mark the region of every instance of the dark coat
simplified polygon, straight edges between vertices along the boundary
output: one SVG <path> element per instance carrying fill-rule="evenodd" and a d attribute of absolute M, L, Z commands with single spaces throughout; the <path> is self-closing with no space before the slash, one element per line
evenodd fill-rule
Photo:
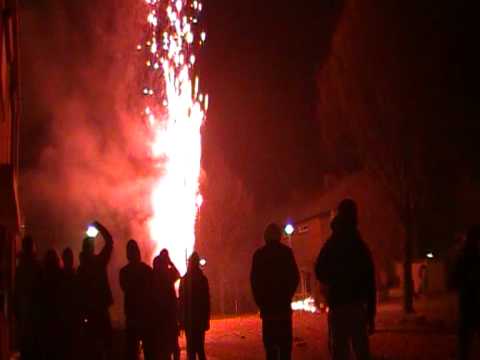
<path fill-rule="evenodd" d="M 14 298 L 13 305 L 17 323 L 17 329 L 20 340 L 22 343 L 22 338 L 34 336 L 40 325 L 41 307 L 40 308 L 42 277 L 42 271 L 39 262 L 32 256 L 27 256 L 20 254 L 18 265 L 16 269 L 16 273 L 14 285 Z"/>
<path fill-rule="evenodd" d="M 129 263 L 120 270 L 119 277 L 120 286 L 124 293 L 124 310 L 127 326 L 131 326 L 143 328 L 147 327 L 150 319 L 152 295 L 152 268 L 146 264 L 140 261 L 135 261 Z"/>
<path fill-rule="evenodd" d="M 178 327 L 178 303 L 175 290 L 175 282 L 180 279 L 180 275 L 177 269 L 173 266 L 165 268 L 155 268 L 153 271 L 153 310 L 152 315 L 155 320 L 155 326 L 157 337 L 156 342 L 169 351 L 174 351 L 176 347 L 179 332 Z"/>
<path fill-rule="evenodd" d="M 43 273 L 42 280 L 40 303 L 41 313 L 41 342 L 45 358 L 52 359 L 58 359 L 62 358 L 65 344 L 63 336 L 64 332 L 62 317 L 63 301 L 62 284 L 63 286 L 63 271 L 59 268 L 46 268 Z"/>
<path fill-rule="evenodd" d="M 459 319 L 462 326 L 471 326 L 480 327 L 480 256 L 473 251 L 464 251 L 457 260 L 453 272 L 453 286 L 457 289 L 459 297 Z"/>
<path fill-rule="evenodd" d="M 256 251 L 253 257 L 250 279 L 253 295 L 256 303 L 260 310 L 261 317 L 264 319 L 283 319 L 291 317 L 291 302 L 299 283 L 299 271 L 292 250 L 287 246 L 279 242 L 271 242 Z"/>
<path fill-rule="evenodd" d="M 43 320 L 56 326 L 61 323 L 63 299 L 64 297 L 62 292 L 63 278 L 62 270 L 59 268 L 57 269 L 46 269 L 43 273 L 42 279 L 40 303 L 42 310 L 42 316 Z"/>
<path fill-rule="evenodd" d="M 74 269 L 63 269 L 62 274 L 62 316 L 63 322 L 65 327 L 70 327 L 74 326 L 79 319 L 78 318 L 77 290 L 76 285 L 76 274 Z"/>
<path fill-rule="evenodd" d="M 105 245 L 102 250 L 98 255 L 86 256 L 80 253 L 80 264 L 77 271 L 77 289 L 79 309 L 82 315 L 105 313 L 113 303 L 113 297 L 109 282 L 107 271 L 107 267 L 110 260 L 113 249 L 113 244 L 112 239 L 108 238 Z"/>
<path fill-rule="evenodd" d="M 327 287 L 327 304 L 332 308 L 338 305 L 352 304 L 358 302 L 363 302 L 367 307 L 368 316 L 371 318 L 375 316 L 376 310 L 376 290 L 374 265 L 370 251 L 361 238 L 355 224 L 342 223 L 335 218 L 332 222 L 332 234 L 321 250 L 316 262 L 315 269 L 316 277 L 321 283 Z"/>
<path fill-rule="evenodd" d="M 199 268 L 193 268 L 188 270 L 184 277 L 181 279 L 179 291 L 179 304 L 180 326 L 187 332 L 207 331 L 210 327 L 210 300 L 208 280 Z"/>

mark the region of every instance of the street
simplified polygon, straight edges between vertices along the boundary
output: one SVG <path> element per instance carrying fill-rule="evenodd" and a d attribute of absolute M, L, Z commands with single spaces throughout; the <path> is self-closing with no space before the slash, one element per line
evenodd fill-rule
<path fill-rule="evenodd" d="M 372 350 L 374 359 L 400 360 L 405 359 L 413 360 L 428 359 L 453 359 L 455 355 L 455 346 L 456 342 L 454 318 L 454 304 L 451 298 L 425 299 L 416 303 L 417 314 L 405 318 L 398 302 L 380 306 L 377 322 L 377 333 L 371 337 Z M 257 315 L 246 316 L 212 321 L 211 330 L 207 333 L 206 344 L 208 359 L 215 360 L 219 359 L 232 360 L 256 360 L 264 359 L 264 355 L 261 338 L 261 324 Z M 328 353 L 327 340 L 328 336 L 326 315 L 298 312 L 294 313 L 294 335 L 293 358 L 297 360 L 318 359 L 328 359 Z M 184 340 L 182 336 L 181 345 L 184 350 Z M 186 352 L 182 349 L 182 360 Z"/>

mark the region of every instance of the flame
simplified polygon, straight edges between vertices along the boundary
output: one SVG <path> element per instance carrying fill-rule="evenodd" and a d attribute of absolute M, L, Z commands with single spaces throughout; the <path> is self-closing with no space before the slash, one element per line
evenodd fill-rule
<path fill-rule="evenodd" d="M 316 313 L 318 310 L 315 304 L 315 301 L 313 297 L 307 297 L 307 298 L 300 300 L 292 302 L 291 305 L 292 310 L 297 311 L 304 311 L 314 313 Z"/>
<path fill-rule="evenodd" d="M 149 232 L 155 248 L 154 255 L 164 248 L 168 249 L 172 260 L 183 275 L 186 270 L 186 260 L 193 250 L 195 243 L 195 223 L 203 199 L 199 191 L 199 179 L 201 167 L 201 127 L 205 119 L 208 102 L 208 97 L 199 92 L 198 77 L 193 80 L 193 69 L 196 59 L 193 51 L 205 42 L 205 33 L 197 30 L 198 18 L 203 6 L 199 1 L 182 0 L 144 0 L 148 9 L 146 19 L 146 36 L 142 44 L 137 45 L 137 50 L 144 52 L 147 71 L 146 82 L 142 90 L 146 104 L 144 111 L 145 121 L 152 133 L 151 156 L 159 173 L 153 185 L 151 196 L 152 215 L 149 221 Z"/>

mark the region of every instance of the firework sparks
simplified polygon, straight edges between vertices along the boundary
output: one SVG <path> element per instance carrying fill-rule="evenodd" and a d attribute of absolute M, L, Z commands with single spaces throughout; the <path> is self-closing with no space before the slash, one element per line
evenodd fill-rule
<path fill-rule="evenodd" d="M 155 255 L 163 248 L 167 248 L 173 261 L 183 275 L 186 269 L 186 258 L 192 253 L 195 242 L 195 224 L 198 212 L 203 200 L 199 191 L 199 184 L 201 152 L 201 135 L 200 131 L 208 105 L 208 97 L 199 92 L 199 79 L 193 77 L 195 61 L 195 50 L 205 42 L 206 34 L 198 29 L 198 18 L 202 9 L 202 2 L 187 0 L 144 0 L 147 8 L 145 40 L 136 47 L 145 54 L 146 75 L 145 84 L 142 90 L 146 104 L 144 111 L 145 121 L 152 133 L 151 155 L 160 173 L 153 186 L 151 196 L 152 216 L 149 222 L 150 237 L 155 244 Z"/>

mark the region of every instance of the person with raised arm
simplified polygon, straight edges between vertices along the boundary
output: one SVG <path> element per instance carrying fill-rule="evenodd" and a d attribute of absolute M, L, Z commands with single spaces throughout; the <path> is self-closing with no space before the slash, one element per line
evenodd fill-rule
<path fill-rule="evenodd" d="M 81 332 L 83 349 L 92 352 L 88 354 L 90 359 L 112 359 L 112 326 L 109 311 L 110 306 L 113 304 L 113 297 L 109 282 L 107 270 L 113 250 L 113 239 L 109 231 L 100 222 L 93 222 L 90 227 L 95 228 L 104 240 L 104 245 L 99 253 L 95 255 L 95 246 L 96 236 L 88 236 L 84 238 L 80 255 L 80 263 L 77 273 L 77 290 L 82 331 Z"/>

